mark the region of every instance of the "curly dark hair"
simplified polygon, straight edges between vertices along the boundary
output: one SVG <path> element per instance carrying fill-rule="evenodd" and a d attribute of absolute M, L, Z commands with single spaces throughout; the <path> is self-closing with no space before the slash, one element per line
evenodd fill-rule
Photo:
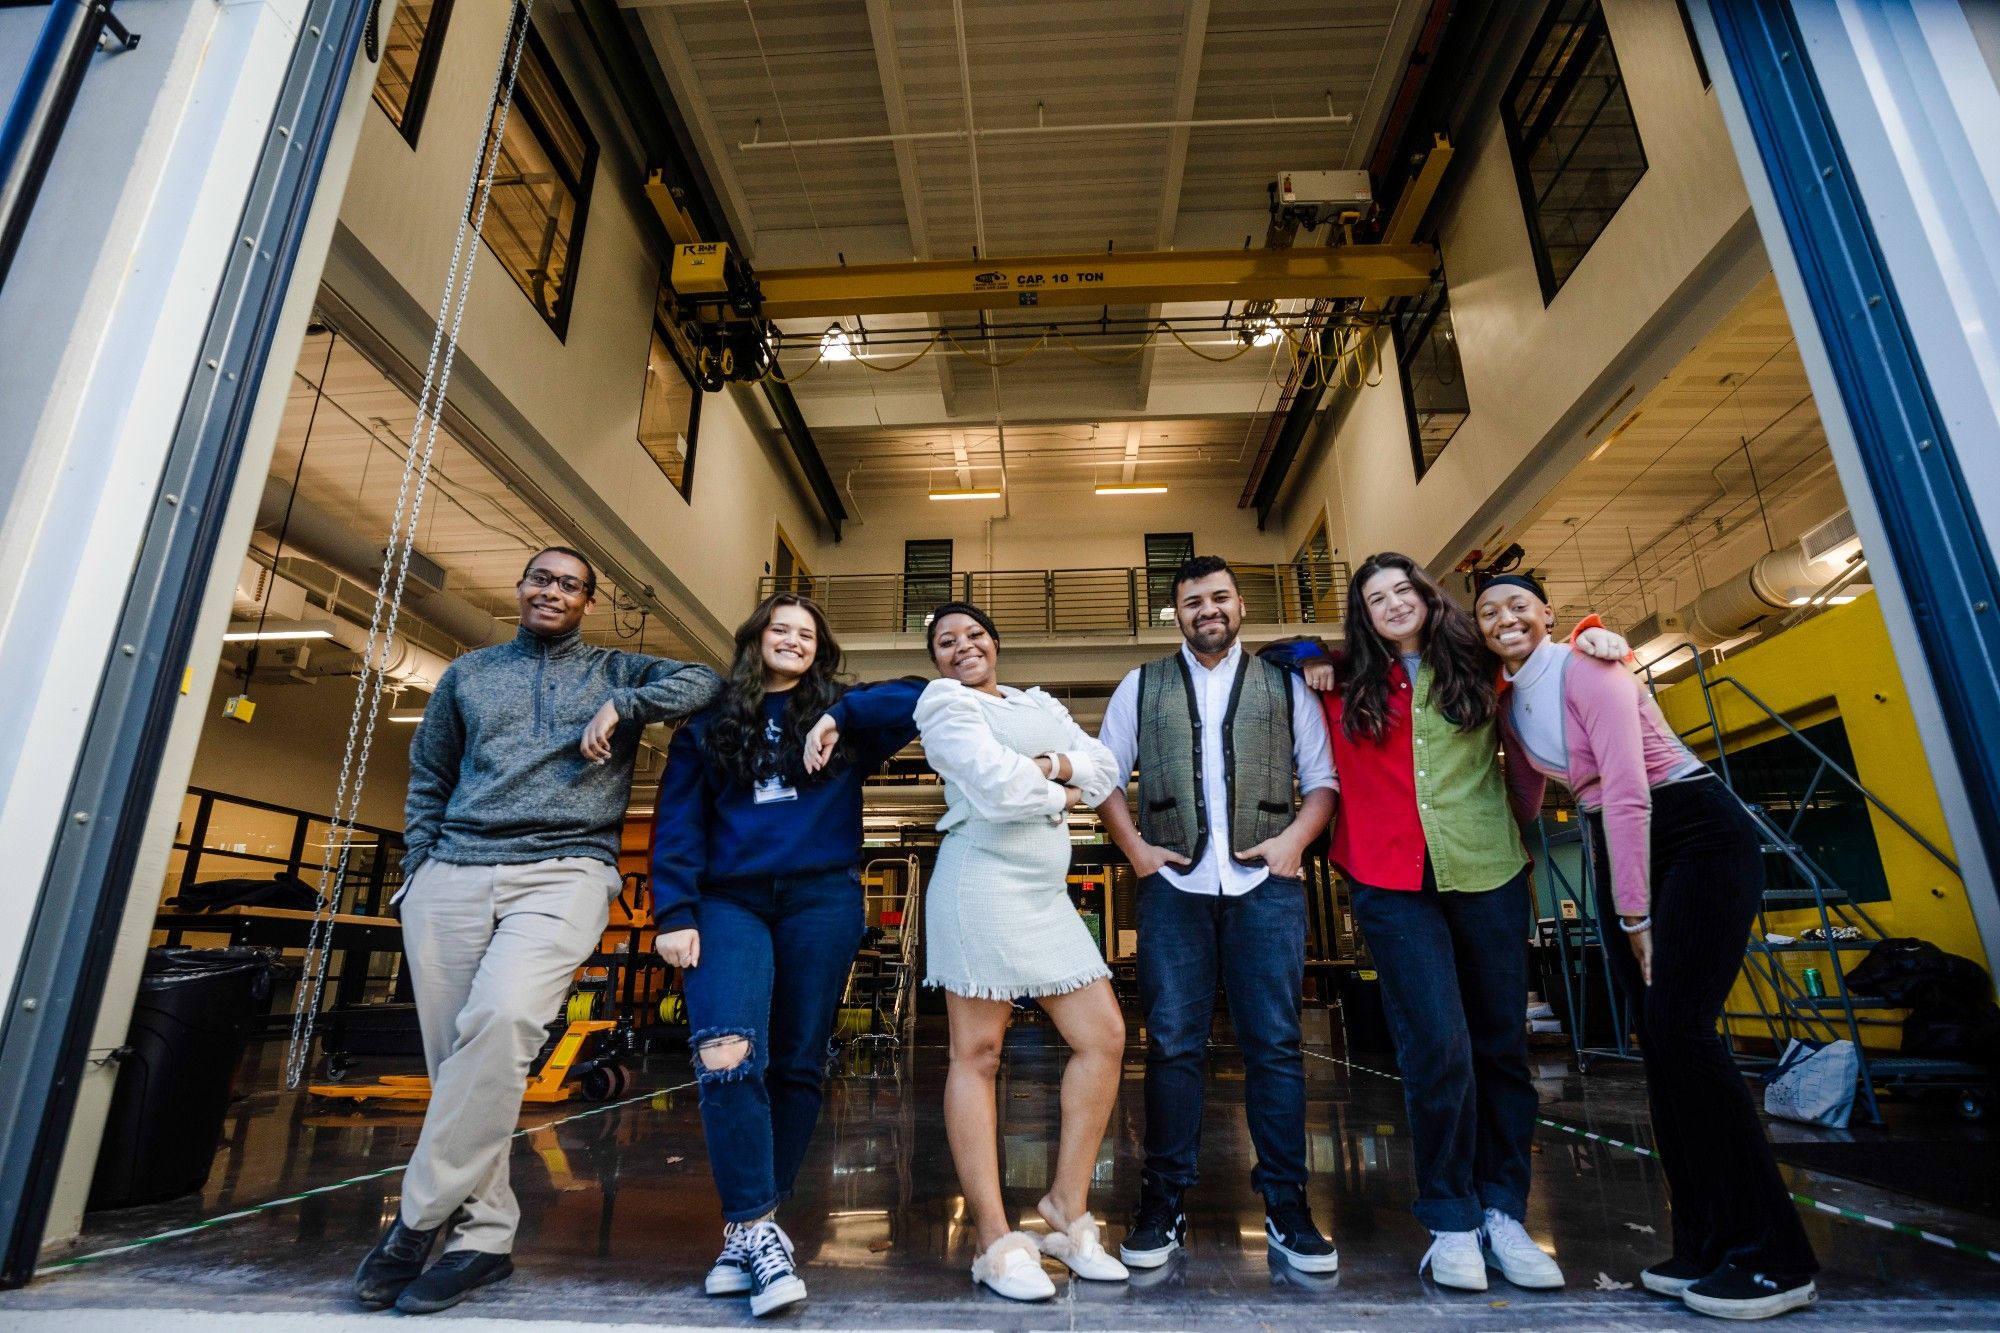
<path fill-rule="evenodd" d="M 841 677 L 843 653 L 820 607 L 810 597 L 781 591 L 764 600 L 736 631 L 734 654 L 723 692 L 713 707 L 715 715 L 705 738 L 706 757 L 728 785 L 748 787 L 775 773 L 794 786 L 809 780 L 803 769 L 803 751 L 807 732 L 846 690 Z M 781 737 L 775 755 L 766 739 L 763 714 L 766 693 L 760 640 L 777 610 L 784 607 L 802 607 L 811 617 L 818 635 L 814 662 L 789 694 L 781 723 Z M 823 779 L 847 763 L 845 744 L 838 746 L 830 762 L 812 780 Z"/>
<path fill-rule="evenodd" d="M 1342 730 L 1350 740 L 1380 741 L 1388 728 L 1389 671 L 1396 658 L 1392 647 L 1374 630 L 1365 599 L 1365 587 L 1378 574 L 1388 571 L 1404 574 L 1425 602 L 1428 614 L 1421 635 L 1423 657 L 1432 670 L 1432 696 L 1443 715 L 1463 731 L 1472 731 L 1493 717 L 1496 709 L 1496 659 L 1490 654 L 1474 620 L 1412 558 L 1392 551 L 1369 556 L 1350 578 L 1346 602 L 1345 651 L 1337 666 L 1343 707 Z"/>

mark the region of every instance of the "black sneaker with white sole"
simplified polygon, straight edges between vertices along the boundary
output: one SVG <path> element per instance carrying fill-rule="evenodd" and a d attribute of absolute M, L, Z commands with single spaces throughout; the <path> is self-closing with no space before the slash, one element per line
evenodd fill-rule
<path fill-rule="evenodd" d="M 1816 1285 L 1811 1277 L 1781 1277 L 1744 1269 L 1732 1264 L 1725 1264 L 1713 1273 L 1690 1284 L 1682 1293 L 1682 1299 L 1691 1310 L 1716 1317 L 1740 1320 L 1757 1320 L 1769 1318 L 1813 1304 L 1817 1298 Z"/>
<path fill-rule="evenodd" d="M 767 1218 L 750 1226 L 745 1242 L 749 1255 L 751 1280 L 751 1313 L 760 1317 L 804 1300 L 807 1295 L 806 1286 L 796 1273 L 791 1240 L 774 1220 Z"/>
<path fill-rule="evenodd" d="M 1338 1270 L 1338 1255 L 1335 1246 L 1319 1232 L 1313 1220 L 1302 1189 L 1294 1187 L 1286 1190 L 1274 1190 L 1267 1193 L 1267 1213 L 1265 1229 L 1270 1250 L 1302 1273 L 1327 1274 Z"/>
<path fill-rule="evenodd" d="M 725 1223 L 723 1248 L 705 1277 L 704 1288 L 708 1295 L 730 1295 L 746 1293 L 753 1289 L 750 1252 L 748 1243 L 749 1223 Z"/>
<path fill-rule="evenodd" d="M 1664 1297 L 1680 1298 L 1689 1286 L 1708 1275 L 1708 1270 L 1695 1261 L 1677 1256 L 1653 1264 L 1641 1272 L 1640 1281 L 1645 1290 Z"/>
<path fill-rule="evenodd" d="M 1186 1242 L 1187 1220 L 1182 1208 L 1182 1189 L 1163 1180 L 1149 1171 L 1142 1174 L 1141 1193 L 1132 1224 L 1120 1246 L 1120 1258 L 1129 1268 L 1152 1269 L 1162 1267 Z"/>

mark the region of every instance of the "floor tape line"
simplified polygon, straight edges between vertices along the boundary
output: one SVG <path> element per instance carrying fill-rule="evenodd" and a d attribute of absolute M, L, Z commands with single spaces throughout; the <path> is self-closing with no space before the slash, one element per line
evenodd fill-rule
<path fill-rule="evenodd" d="M 1854 1224 L 1873 1227 L 1994 1263 L 2000 1263 L 2000 1251 L 1972 1244 L 1935 1232 L 1828 1203 L 1794 1192 L 1791 1197 L 1796 1204 Z M 1655 1150 L 1545 1117 L 1536 1117 L 1537 1124 L 1571 1135 L 1650 1158 L 1657 1158 Z M 1307 1049 L 1305 1055 L 1391 1081 L 1402 1082 L 1401 1076 Z"/>
<path fill-rule="evenodd" d="M 407 1161 L 270 1200 L 97 1251 L 56 1261 L 35 1269 L 35 1276 L 45 1276 L 100 1260 L 128 1254 L 162 1242 L 182 1238 L 374 1180 L 401 1173 L 407 1169 Z M 666 1088 L 652 1090 L 544 1123 L 517 1129 L 509 1139 L 518 1139 L 696 1086 L 692 1080 Z"/>

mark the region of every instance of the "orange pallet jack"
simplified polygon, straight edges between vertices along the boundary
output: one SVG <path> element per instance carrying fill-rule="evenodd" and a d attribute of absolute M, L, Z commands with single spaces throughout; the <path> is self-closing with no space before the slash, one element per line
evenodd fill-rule
<path fill-rule="evenodd" d="M 612 1020 L 572 1019 L 531 1077 L 523 1099 L 524 1104 L 556 1104 L 577 1096 L 592 1103 L 610 1100 L 624 1094 L 631 1085 L 631 1073 L 623 1064 L 619 1045 L 608 1036 L 619 1026 Z M 386 1075 L 372 1083 L 323 1082 L 309 1085 L 309 1093 L 315 1097 L 362 1102 L 427 1102 L 432 1092 L 428 1078 L 422 1075 Z M 596 1045 L 605 1048 L 603 1054 L 593 1059 L 582 1059 L 589 1037 L 605 1034 Z"/>

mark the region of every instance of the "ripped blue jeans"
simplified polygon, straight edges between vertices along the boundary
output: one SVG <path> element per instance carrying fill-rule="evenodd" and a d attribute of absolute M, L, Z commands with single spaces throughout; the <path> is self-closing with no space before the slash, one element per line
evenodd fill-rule
<path fill-rule="evenodd" d="M 863 897 L 857 872 L 843 868 L 799 875 L 704 883 L 695 911 L 700 940 L 700 965 L 686 972 L 685 995 L 706 1141 L 712 1174 L 726 1221 L 760 1219 L 789 1195 L 820 1113 L 827 1049 L 843 984 L 864 930 Z"/>

